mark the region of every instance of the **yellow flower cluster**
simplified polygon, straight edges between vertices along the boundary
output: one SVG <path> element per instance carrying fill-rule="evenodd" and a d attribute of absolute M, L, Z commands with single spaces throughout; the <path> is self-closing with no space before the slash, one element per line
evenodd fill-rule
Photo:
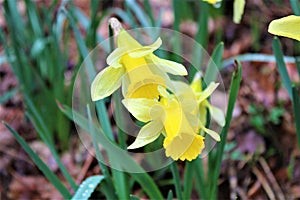
<path fill-rule="evenodd" d="M 107 58 L 107 64 L 109 65 L 96 76 L 91 85 L 91 95 L 93 102 L 102 99 L 110 95 L 120 87 L 122 86 L 122 91 L 124 98 L 122 102 L 128 111 L 138 120 L 146 124 L 140 130 L 135 140 L 127 149 L 133 149 L 142 147 L 154 141 L 162 134 L 165 136 L 163 144 L 167 156 L 175 160 L 193 160 L 201 153 L 204 147 L 204 137 L 199 134 L 201 130 L 213 137 L 216 141 L 220 141 L 220 136 L 215 132 L 205 127 L 207 115 L 207 110 L 216 122 L 222 126 L 224 125 L 224 115 L 221 110 L 211 105 L 207 99 L 217 87 L 218 83 L 212 83 L 204 90 L 202 90 L 201 77 L 197 74 L 190 85 L 180 81 L 174 81 L 170 80 L 168 74 L 183 76 L 187 75 L 187 71 L 183 65 L 172 61 L 160 58 L 153 53 L 156 50 L 161 46 L 162 42 L 159 37 L 153 44 L 144 47 L 128 34 L 125 30 L 121 28 L 117 36 L 117 47 Z"/>

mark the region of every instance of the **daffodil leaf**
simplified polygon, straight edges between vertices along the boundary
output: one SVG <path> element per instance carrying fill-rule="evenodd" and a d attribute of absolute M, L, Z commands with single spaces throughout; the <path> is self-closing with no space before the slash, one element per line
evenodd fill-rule
<path fill-rule="evenodd" d="M 218 87 L 219 83 L 211 82 L 207 88 L 202 92 L 201 91 L 200 96 L 198 100 L 199 102 L 200 103 L 209 97 L 217 87 Z"/>
<path fill-rule="evenodd" d="M 171 74 L 176 75 L 184 76 L 188 74 L 187 71 L 183 65 L 179 63 L 164 59 L 162 59 L 158 57 L 153 54 L 154 55 L 151 55 L 152 62 L 156 65 L 159 66 L 160 69 L 166 72 Z"/>
<path fill-rule="evenodd" d="M 210 105 L 208 106 L 209 110 L 209 111 L 212 117 L 219 125 L 223 127 L 225 124 L 225 118 L 224 114 L 222 110 L 214 106 Z"/>
<path fill-rule="evenodd" d="M 159 103 L 153 100 L 144 98 L 131 98 L 122 100 L 123 105 L 124 105 L 129 112 L 137 119 L 140 121 L 145 122 L 147 122 L 151 120 L 150 112 L 152 107 L 159 104 Z"/>
<path fill-rule="evenodd" d="M 93 81 L 91 87 L 91 96 L 93 101 L 96 101 L 104 98 L 110 95 L 121 86 L 122 78 L 125 72 L 123 68 L 114 68 L 110 66 L 103 70 L 98 74 L 97 75 Z"/>
<path fill-rule="evenodd" d="M 299 26 L 300 22 L 300 16 L 291 15 L 289 16 L 274 20 L 269 24 L 268 32 L 275 35 L 282 36 L 298 40 L 299 42 L 300 40 L 300 30 Z"/>
<path fill-rule="evenodd" d="M 242 16 L 244 12 L 245 4 L 246 3 L 245 0 L 234 0 L 234 6 L 233 11 L 234 9 L 233 18 L 234 23 L 235 23 L 239 24 L 241 20 Z"/>
<path fill-rule="evenodd" d="M 134 149 L 142 147 L 152 142 L 158 138 L 163 128 L 163 125 L 161 121 L 159 120 L 154 120 L 156 121 L 151 121 L 151 122 L 143 126 L 139 133 L 138 134 L 136 139 L 135 140 L 127 149 Z"/>
<path fill-rule="evenodd" d="M 159 37 L 154 43 L 148 46 L 144 46 L 141 48 L 134 50 L 129 53 L 129 57 L 130 56 L 134 58 L 144 57 L 145 56 L 151 53 L 152 53 L 160 47 L 162 43 L 162 41 Z"/>

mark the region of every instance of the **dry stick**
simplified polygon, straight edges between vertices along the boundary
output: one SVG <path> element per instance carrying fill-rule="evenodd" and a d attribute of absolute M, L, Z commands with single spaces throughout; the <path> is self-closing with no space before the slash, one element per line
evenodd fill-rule
<path fill-rule="evenodd" d="M 282 191 L 273 174 L 270 168 L 264 158 L 259 158 L 259 160 L 258 160 L 263 169 L 265 173 L 267 178 L 271 183 L 279 200 L 285 200 L 285 198 Z"/>
<path fill-rule="evenodd" d="M 88 154 L 88 157 L 85 162 L 82 168 L 82 169 L 77 177 L 76 182 L 77 183 L 81 183 L 85 176 L 95 156 L 95 151 L 92 151 L 92 152 Z"/>
<path fill-rule="evenodd" d="M 270 199 L 275 199 L 275 195 L 268 183 L 266 179 L 263 174 L 259 171 L 257 167 L 254 166 L 252 170 L 253 172 L 261 183 L 262 183 L 262 185 L 267 194 Z"/>

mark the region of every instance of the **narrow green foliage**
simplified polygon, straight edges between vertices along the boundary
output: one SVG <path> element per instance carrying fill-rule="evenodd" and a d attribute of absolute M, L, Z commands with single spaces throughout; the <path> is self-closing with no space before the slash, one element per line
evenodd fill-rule
<path fill-rule="evenodd" d="M 194 161 L 190 162 L 186 162 L 184 172 L 184 178 L 183 182 L 184 188 L 183 195 L 183 199 L 191 199 L 191 195 L 193 187 L 194 174 L 193 163 Z"/>
<path fill-rule="evenodd" d="M 81 183 L 78 189 L 72 198 L 72 200 L 79 200 L 77 199 L 84 200 L 88 200 L 89 198 L 96 188 L 101 181 L 104 180 L 104 176 L 98 175 L 94 176 L 89 177 Z"/>
<path fill-rule="evenodd" d="M 234 73 L 232 77 L 230 89 L 229 93 L 229 97 L 226 115 L 225 120 L 225 125 L 222 130 L 220 136 L 221 134 L 221 140 L 217 145 L 217 150 L 215 160 L 214 158 L 215 164 L 214 162 L 215 168 L 211 169 L 211 168 L 209 169 L 213 170 L 213 176 L 208 178 L 210 179 L 209 180 L 213 181 L 211 185 L 210 195 L 209 199 L 216 199 L 217 195 L 217 190 L 218 178 L 220 171 L 222 159 L 223 154 L 226 142 L 227 135 L 232 117 L 232 115 L 234 107 L 237 97 L 240 85 L 242 74 L 242 68 L 240 63 L 239 61 L 237 62 L 238 68 L 237 72 Z"/>
<path fill-rule="evenodd" d="M 176 162 L 172 162 L 170 165 L 171 171 L 172 171 L 173 179 L 175 183 L 175 187 L 176 195 L 177 199 L 182 200 L 182 196 L 181 181 L 179 174 L 178 168 Z"/>
<path fill-rule="evenodd" d="M 293 98 L 292 99 L 294 112 L 295 118 L 296 133 L 297 135 L 298 146 L 300 149 L 300 106 L 299 87 L 293 86 L 292 89 Z"/>
<path fill-rule="evenodd" d="M 300 4 L 299 0 L 290 0 L 290 3 L 293 11 L 295 15 L 300 16 Z"/>
<path fill-rule="evenodd" d="M 205 82 L 208 84 L 211 82 L 216 80 L 218 71 L 222 68 L 222 58 L 224 50 L 224 43 L 222 42 L 220 42 L 216 47 L 213 52 L 212 55 L 211 60 L 210 58 L 209 62 L 204 78 Z"/>
<path fill-rule="evenodd" d="M 282 51 L 280 42 L 278 38 L 276 37 L 275 36 L 272 42 L 272 46 L 273 50 L 276 60 L 278 69 L 283 82 L 283 84 L 287 91 L 291 99 L 292 99 L 292 83 L 288 74 L 284 60 Z"/>
<path fill-rule="evenodd" d="M 43 173 L 46 177 L 57 189 L 61 194 L 64 198 L 69 199 L 71 196 L 68 190 L 67 189 L 58 178 L 48 167 L 39 157 L 31 148 L 23 138 L 13 129 L 7 124 L 4 121 L 4 124 L 9 130 L 11 132 L 18 142 L 27 153 L 37 166 Z"/>

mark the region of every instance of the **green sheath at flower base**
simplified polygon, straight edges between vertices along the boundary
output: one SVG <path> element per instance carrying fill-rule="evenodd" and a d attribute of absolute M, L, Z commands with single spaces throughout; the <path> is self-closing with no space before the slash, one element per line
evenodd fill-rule
<path fill-rule="evenodd" d="M 145 98 L 154 98 L 158 97 L 158 91 L 156 90 L 158 85 L 165 85 L 166 81 L 159 75 L 153 73 L 150 67 L 154 66 L 159 69 L 163 73 L 170 73 L 176 75 L 187 75 L 187 72 L 184 66 L 178 63 L 157 57 L 157 56 L 152 53 L 161 46 L 162 42 L 159 37 L 153 44 L 144 47 L 128 34 L 124 29 L 120 28 L 117 38 L 117 47 L 107 58 L 107 62 L 108 66 L 98 74 L 93 81 L 91 87 L 91 95 L 93 102 L 104 98 L 110 95 L 122 85 L 122 84 L 128 86 L 122 90 L 125 97 L 134 97 L 132 98 L 144 97 L 143 87 L 147 87 L 148 90 L 153 91 L 146 93 L 149 95 Z M 125 75 L 128 77 L 126 84 L 123 78 Z M 137 91 L 136 84 L 141 85 L 141 87 Z"/>
<path fill-rule="evenodd" d="M 294 39 L 300 41 L 300 16 L 291 15 L 278 19 L 274 20 L 270 23 L 268 28 L 268 32 L 275 35 L 282 36 Z"/>

